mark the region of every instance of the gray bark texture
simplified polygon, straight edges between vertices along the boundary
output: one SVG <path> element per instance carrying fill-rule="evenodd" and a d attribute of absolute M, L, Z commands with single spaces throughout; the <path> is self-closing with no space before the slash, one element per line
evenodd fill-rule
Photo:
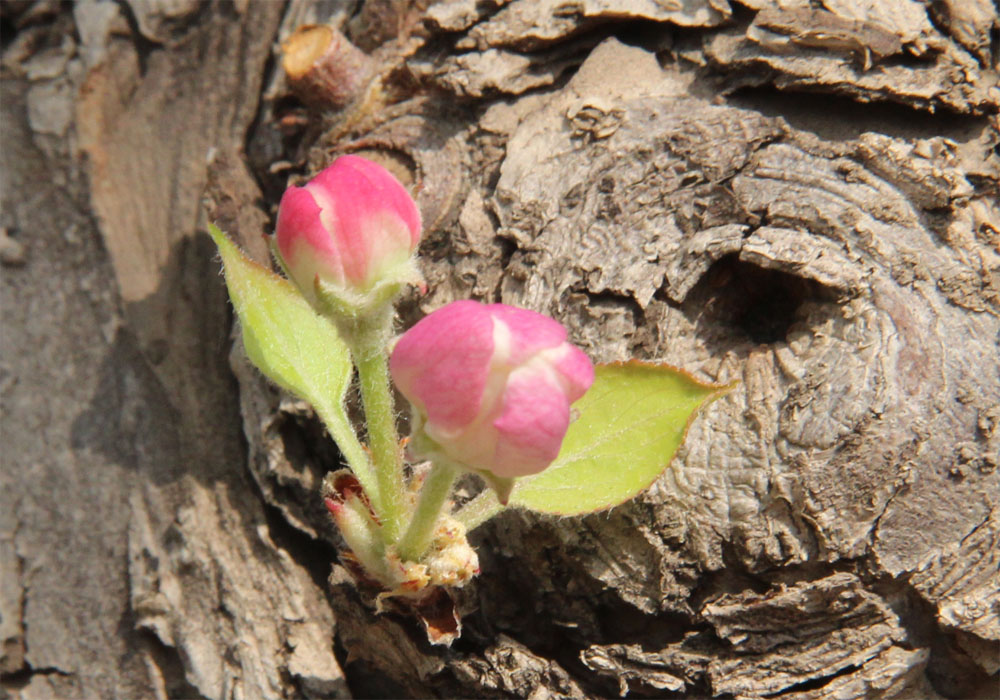
<path fill-rule="evenodd" d="M 316 698 L 372 697 L 961 698 L 998 698 L 1000 662 L 1000 164 L 997 7 L 989 0 L 551 0 L 342 1 L 4 0 L 2 4 L 2 237 L 0 632 L 3 698 Z M 349 151 L 381 161 L 414 189 L 426 226 L 420 254 L 429 293 L 403 299 L 399 328 L 455 298 L 502 301 L 553 315 L 597 362 L 637 358 L 670 363 L 709 381 L 741 383 L 694 421 L 684 446 L 651 490 L 611 512 L 562 519 L 508 511 L 472 533 L 483 573 L 456 595 L 464 632 L 450 648 L 430 645 L 418 621 L 395 612 L 377 616 L 338 560 L 339 539 L 323 507 L 318 486 L 340 457 L 308 406 L 274 389 L 245 360 L 205 223 L 214 220 L 262 262 L 280 192 Z M 333 25 L 372 59 L 363 85 L 344 108 L 322 112 L 299 101 L 281 70 L 280 45 L 298 26 L 318 23 Z"/>

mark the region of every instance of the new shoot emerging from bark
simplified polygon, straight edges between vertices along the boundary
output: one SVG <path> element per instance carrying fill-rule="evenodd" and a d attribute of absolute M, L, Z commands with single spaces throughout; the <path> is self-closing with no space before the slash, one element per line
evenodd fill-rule
<path fill-rule="evenodd" d="M 632 362 L 595 368 L 558 322 L 535 311 L 468 300 L 453 302 L 425 317 L 396 341 L 390 357 L 395 301 L 406 284 L 421 283 L 415 256 L 421 233 L 420 213 L 406 189 L 383 167 L 357 156 L 342 156 L 303 187 L 290 187 L 281 200 L 273 251 L 288 281 L 249 261 L 217 228 L 210 229 L 223 257 L 229 293 L 241 321 L 244 344 L 252 362 L 279 385 L 311 402 L 340 448 L 349 469 L 335 469 L 325 481 L 322 497 L 346 544 L 345 562 L 359 580 L 377 589 L 376 605 L 409 600 L 418 614 L 421 601 L 468 582 L 479 572 L 478 559 L 465 534 L 509 506 L 564 516 L 614 507 L 645 489 L 667 467 L 697 409 L 730 388 L 705 385 L 667 366 Z M 367 450 L 347 417 L 343 399 L 355 371 L 360 385 Z M 453 488 L 463 471 L 481 476 L 485 486 L 480 494 L 454 512 Z M 390 378 L 410 403 L 412 434 L 403 444 L 398 437 Z M 450 643 L 455 635 L 434 637 L 436 643 Z"/>

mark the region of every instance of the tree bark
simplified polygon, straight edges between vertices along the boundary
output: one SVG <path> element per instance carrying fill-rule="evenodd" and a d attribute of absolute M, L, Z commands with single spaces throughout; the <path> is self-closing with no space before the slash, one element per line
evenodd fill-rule
<path fill-rule="evenodd" d="M 337 2 L 37 2 L 2 4 L 2 366 L 3 450 L 0 513 L 0 636 L 5 697 L 771 697 L 794 698 L 992 697 L 1000 668 L 1000 352 L 1000 237 L 996 15 L 987 0 L 936 3 L 841 0 L 777 4 L 768 0 Z M 399 327 L 456 298 L 502 301 L 549 313 L 598 362 L 638 357 L 677 365 L 707 380 L 742 383 L 695 420 L 685 445 L 651 490 L 610 512 L 563 520 L 509 511 L 472 533 L 483 573 L 457 595 L 464 633 L 450 649 L 429 644 L 418 622 L 398 614 L 375 615 L 336 558 L 340 542 L 323 508 L 319 483 L 340 457 L 308 406 L 271 387 L 243 358 L 205 222 L 214 220 L 261 262 L 280 192 L 348 151 L 382 161 L 416 191 L 425 224 L 420 260 L 430 291 L 403 299 Z M 279 46 L 297 27 L 326 22 L 369 55 L 365 87 L 345 86 L 343 110 L 320 112 L 298 101 L 281 72 Z"/>

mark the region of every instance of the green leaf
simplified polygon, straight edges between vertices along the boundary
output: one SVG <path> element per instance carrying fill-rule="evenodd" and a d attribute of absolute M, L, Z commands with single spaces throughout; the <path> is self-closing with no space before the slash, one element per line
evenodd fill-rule
<path fill-rule="evenodd" d="M 241 324 L 244 346 L 251 362 L 278 385 L 309 402 L 321 417 L 368 494 L 372 497 L 376 492 L 368 459 L 355 434 L 343 406 L 344 398 L 352 377 L 352 364 L 349 350 L 330 321 L 317 314 L 292 283 L 246 257 L 216 226 L 209 224 L 209 232 L 221 253 L 229 294 Z"/>
<path fill-rule="evenodd" d="M 650 486 L 664 470 L 683 441 L 689 424 L 701 407 L 731 390 L 735 384 L 725 386 L 704 384 L 679 370 L 667 366 L 632 361 L 627 363 L 597 366 L 593 387 L 572 407 L 580 415 L 570 426 L 558 457 L 550 467 L 537 475 L 518 479 L 509 504 L 540 512 L 563 515 L 583 514 L 609 508 L 629 500 Z"/>

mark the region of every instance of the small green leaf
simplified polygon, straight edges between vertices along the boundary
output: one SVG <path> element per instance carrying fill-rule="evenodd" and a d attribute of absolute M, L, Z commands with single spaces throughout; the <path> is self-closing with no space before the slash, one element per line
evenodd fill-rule
<path fill-rule="evenodd" d="M 630 499 L 649 487 L 664 470 L 683 441 L 687 427 L 700 407 L 730 391 L 735 384 L 724 386 L 703 384 L 679 370 L 667 366 L 632 361 L 627 363 L 597 366 L 593 387 L 573 406 L 579 417 L 570 426 L 558 457 L 550 467 L 537 475 L 518 479 L 509 504 L 540 512 L 565 515 L 589 513 L 612 507 Z"/>
<path fill-rule="evenodd" d="M 265 374 L 282 387 L 319 407 L 331 402 L 339 403 L 347 389 L 351 375 L 350 353 L 331 322 L 317 314 L 291 283 L 246 257 L 217 227 L 210 225 L 209 230 L 219 249 L 224 263 L 227 286 L 242 327 L 244 343 L 250 360 Z"/>
<path fill-rule="evenodd" d="M 376 493 L 368 460 L 351 426 L 343 406 L 344 398 L 352 377 L 352 364 L 349 350 L 330 321 L 316 313 L 307 301 L 290 282 L 251 260 L 215 226 L 210 224 L 209 231 L 221 254 L 229 294 L 241 324 L 244 346 L 251 362 L 278 385 L 309 402 L 320 416 L 369 495 Z"/>

